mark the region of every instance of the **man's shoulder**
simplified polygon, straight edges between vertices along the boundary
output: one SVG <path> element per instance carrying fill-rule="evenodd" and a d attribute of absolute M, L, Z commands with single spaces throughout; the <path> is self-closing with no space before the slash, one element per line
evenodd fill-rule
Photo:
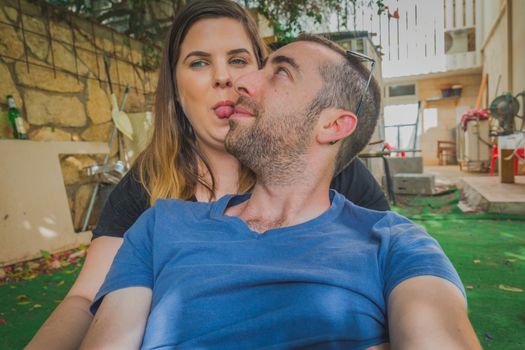
<path fill-rule="evenodd" d="M 343 207 L 341 215 L 341 220 L 351 226 L 356 227 L 371 232 L 373 231 L 385 235 L 396 235 L 405 231 L 425 232 L 424 229 L 407 218 L 393 211 L 379 211 L 359 206 L 339 194 L 338 195 L 342 197 Z"/>
<path fill-rule="evenodd" d="M 376 222 L 387 219 L 395 220 L 399 215 L 394 212 L 390 211 L 376 210 L 361 206 L 353 202 L 347 198 L 342 194 L 334 190 L 331 190 L 335 192 L 338 199 L 342 206 L 342 217 L 360 221 L 366 221 L 370 223 Z"/>

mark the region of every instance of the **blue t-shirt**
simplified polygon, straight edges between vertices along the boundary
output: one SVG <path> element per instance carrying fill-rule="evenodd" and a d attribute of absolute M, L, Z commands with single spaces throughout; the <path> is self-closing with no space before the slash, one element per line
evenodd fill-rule
<path fill-rule="evenodd" d="M 153 298 L 142 345 L 142 349 L 259 349 L 362 349 L 389 341 L 387 319 L 387 300 L 392 290 L 401 282 L 412 277 L 424 275 L 438 276 L 453 283 L 464 293 L 462 284 L 454 268 L 436 241 L 419 226 L 392 212 L 373 211 L 356 206 L 335 191 L 331 191 L 331 207 L 319 217 L 298 225 L 269 230 L 262 234 L 254 233 L 240 218 L 224 215 L 225 209 L 249 198 L 249 194 L 237 196 L 228 195 L 213 203 L 186 202 L 177 200 L 161 200 L 145 212 L 127 232 L 107 277 L 96 297 L 91 310 L 95 313 L 103 297 L 112 291 L 133 286 L 143 286 L 153 289 Z"/>

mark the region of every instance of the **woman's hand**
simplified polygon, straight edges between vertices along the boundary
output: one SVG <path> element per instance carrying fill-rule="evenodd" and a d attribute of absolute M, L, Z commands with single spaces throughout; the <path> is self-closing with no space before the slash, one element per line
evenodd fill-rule
<path fill-rule="evenodd" d="M 80 349 L 82 350 L 97 349 L 128 350 L 135 349 L 139 349 L 142 341 L 151 303 L 152 295 L 152 290 L 145 287 L 129 287 L 109 293 L 103 300 L 85 338 Z"/>
<path fill-rule="evenodd" d="M 42 326 L 27 346 L 25 350 L 56 349 L 54 350 L 78 349 L 92 321 L 92 316 L 89 311 L 89 307 L 102 283 L 118 250 L 123 242 L 122 238 L 102 236 L 96 239 L 90 245 L 87 256 L 81 271 L 76 281 L 64 299 Z"/>

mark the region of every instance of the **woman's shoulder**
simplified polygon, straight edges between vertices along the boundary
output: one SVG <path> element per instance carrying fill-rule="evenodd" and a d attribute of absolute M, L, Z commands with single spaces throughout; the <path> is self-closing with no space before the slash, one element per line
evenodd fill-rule
<path fill-rule="evenodd" d="M 125 175 L 116 186 L 113 190 L 108 200 L 111 200 L 113 204 L 136 212 L 144 212 L 150 205 L 150 197 L 143 183 L 140 181 L 138 171 L 132 168 Z"/>
<path fill-rule="evenodd" d="M 131 195 L 135 195 L 139 198 L 147 198 L 149 202 L 149 195 L 140 179 L 139 172 L 136 168 L 131 168 L 124 176 L 121 180 L 117 185 L 116 189 L 118 188 L 127 190 Z"/>
<path fill-rule="evenodd" d="M 358 158 L 356 158 L 336 176 L 333 179 L 330 187 L 343 195 L 348 199 L 354 203 L 365 208 L 384 211 L 390 209 L 386 196 L 376 180 L 364 163 Z"/>
<path fill-rule="evenodd" d="M 131 168 L 111 192 L 104 205 L 98 221 L 97 227 L 93 231 L 93 239 L 103 236 L 123 237 L 125 232 L 137 219 L 141 214 L 149 208 L 150 197 L 139 179 L 137 171 Z"/>

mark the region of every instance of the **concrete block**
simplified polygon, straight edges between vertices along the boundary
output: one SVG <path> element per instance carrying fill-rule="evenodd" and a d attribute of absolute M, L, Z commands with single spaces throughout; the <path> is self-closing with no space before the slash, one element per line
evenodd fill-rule
<path fill-rule="evenodd" d="M 403 173 L 399 173 L 393 176 L 394 193 L 398 194 L 411 194 L 432 195 L 432 189 L 434 188 L 435 180 L 435 176 L 431 174 L 423 174 Z"/>
<path fill-rule="evenodd" d="M 390 175 L 393 176 L 399 173 L 410 173 L 423 174 L 423 157 L 408 157 L 404 158 L 398 157 L 400 158 L 388 158 L 388 162 L 390 171 Z"/>
<path fill-rule="evenodd" d="M 466 177 L 462 178 L 459 184 L 463 197 L 469 206 L 489 213 L 506 214 L 525 215 L 525 176 L 516 176 L 514 184 L 501 183 L 500 178 L 493 176 L 487 176 L 485 177 Z"/>

